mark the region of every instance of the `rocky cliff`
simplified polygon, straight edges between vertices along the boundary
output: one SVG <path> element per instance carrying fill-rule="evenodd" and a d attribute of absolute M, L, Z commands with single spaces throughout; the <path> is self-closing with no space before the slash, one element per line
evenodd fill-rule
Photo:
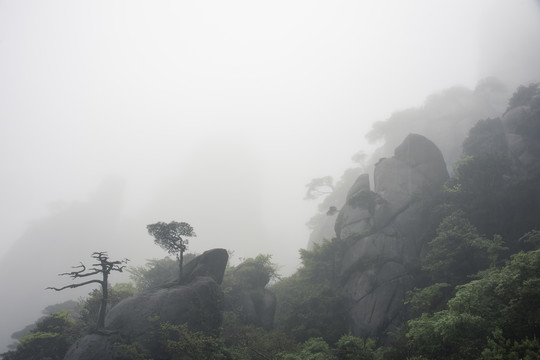
<path fill-rule="evenodd" d="M 494 78 L 486 78 L 479 81 L 474 89 L 468 89 L 460 87 L 452 87 L 428 96 L 422 106 L 394 112 L 388 119 L 374 123 L 372 129 L 365 137 L 371 142 L 381 142 L 381 146 L 377 148 L 367 161 L 361 165 L 364 171 L 369 171 L 372 178 L 373 165 L 382 157 L 389 158 L 393 156 L 393 151 L 409 133 L 421 134 L 431 140 L 441 151 L 445 159 L 448 170 L 451 174 L 455 161 L 462 155 L 462 142 L 467 136 L 469 131 L 480 119 L 495 118 L 504 112 L 507 105 L 510 94 L 504 84 Z M 358 174 L 351 179 L 347 173 L 362 169 L 355 168 L 346 170 L 340 182 L 336 184 L 334 191 L 320 205 L 319 212 L 311 221 L 309 225 L 311 232 L 308 243 L 308 249 L 312 248 L 313 244 L 320 243 L 325 239 L 331 239 L 335 236 L 334 229 L 335 217 L 324 215 L 330 206 L 342 207 L 345 202 L 345 198 L 341 191 L 343 185 L 346 191 L 352 185 Z"/>
<path fill-rule="evenodd" d="M 431 141 L 421 135 L 411 134 L 395 149 L 393 157 L 381 159 L 375 166 L 374 179 L 374 191 L 371 191 L 368 174 L 361 175 L 350 189 L 345 205 L 341 210 L 336 221 L 335 230 L 339 241 L 343 241 L 346 247 L 345 255 L 342 262 L 340 276 L 343 287 L 351 302 L 350 314 L 353 333 L 358 336 L 381 337 L 401 324 L 404 313 L 403 304 L 406 292 L 411 289 L 412 271 L 417 268 L 422 249 L 429 240 L 430 227 L 426 226 L 431 198 L 442 189 L 443 184 L 448 178 L 447 168 L 441 152 Z"/>
<path fill-rule="evenodd" d="M 215 333 L 221 324 L 223 304 L 223 293 L 220 286 L 228 259 L 227 251 L 223 249 L 214 249 L 206 252 L 193 260 L 184 267 L 184 275 L 183 279 L 123 300 L 113 308 L 107 315 L 105 323 L 105 329 L 98 333 L 86 336 L 77 341 L 65 355 L 64 360 L 107 360 L 116 358 L 116 343 L 129 343 L 136 342 L 151 350 L 156 346 L 155 341 L 156 326 L 166 322 L 176 325 L 187 324 L 190 329 L 211 333 Z"/>

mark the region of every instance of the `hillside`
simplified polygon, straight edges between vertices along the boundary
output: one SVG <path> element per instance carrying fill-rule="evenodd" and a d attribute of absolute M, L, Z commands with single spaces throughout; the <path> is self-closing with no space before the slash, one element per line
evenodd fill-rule
<path fill-rule="evenodd" d="M 496 117 L 478 119 L 463 139 L 461 154 L 449 171 L 445 152 L 427 136 L 414 133 L 405 135 L 392 152 L 375 163 L 373 175 L 348 172 L 355 179 L 343 195 L 344 203 L 329 214 L 335 233 L 332 238 L 314 243 L 311 250 L 300 250 L 302 264 L 292 276 L 281 278 L 269 254 L 247 259 L 237 266 L 226 265 L 229 254 L 222 248 L 208 251 L 187 263 L 180 278 L 177 273 L 177 263 L 168 258 L 151 261 L 144 267 L 130 269 L 133 282 L 111 286 L 110 308 L 103 328 L 95 327 L 95 315 L 102 293 L 95 291 L 68 312 L 67 304 L 60 304 L 31 328 L 17 334 L 18 346 L 2 356 L 4 360 L 26 359 L 68 359 L 272 359 L 295 360 L 322 359 L 540 359 L 540 133 L 540 92 L 538 83 L 520 87 L 509 99 L 507 108 Z"/>

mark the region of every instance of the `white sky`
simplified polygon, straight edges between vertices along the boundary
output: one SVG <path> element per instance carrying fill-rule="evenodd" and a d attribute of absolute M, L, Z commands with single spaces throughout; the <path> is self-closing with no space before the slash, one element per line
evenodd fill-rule
<path fill-rule="evenodd" d="M 427 94 L 458 84 L 473 87 L 480 78 L 494 74 L 513 86 L 521 82 L 538 81 L 538 55 L 540 27 L 538 2 L 521 0 L 395 1 L 52 1 L 0 0 L 0 256 L 10 254 L 8 248 L 27 235 L 35 222 L 46 222 L 71 204 L 90 202 L 102 183 L 112 177 L 124 183 L 122 204 L 117 212 L 119 237 L 133 236 L 128 253 L 134 263 L 166 255 L 147 237 L 144 225 L 157 221 L 188 221 L 200 236 L 192 241 L 191 250 L 199 252 L 215 246 L 234 250 L 238 258 L 271 252 L 287 274 L 297 266 L 298 249 L 307 245 L 308 233 L 304 223 L 315 213 L 315 204 L 303 200 L 305 186 L 311 178 L 327 175 L 339 176 L 351 164 L 350 157 L 360 149 L 370 150 L 363 137 L 374 121 L 387 119 L 395 110 L 421 105 Z M 67 261 L 74 264 L 87 258 L 90 247 L 81 246 L 78 252 L 69 253 Z M 43 256 L 58 249 L 44 241 Z M 67 270 L 54 268 L 51 274 Z"/>

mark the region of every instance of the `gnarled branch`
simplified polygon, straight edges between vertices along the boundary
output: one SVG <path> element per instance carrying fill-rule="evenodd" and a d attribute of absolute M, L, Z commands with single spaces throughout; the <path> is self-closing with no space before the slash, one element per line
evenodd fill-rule
<path fill-rule="evenodd" d="M 93 279 L 95 280 L 90 280 L 82 283 L 67 285 L 63 287 L 59 288 L 53 287 L 48 287 L 45 289 L 51 289 L 56 291 L 60 291 L 69 288 L 75 288 L 93 283 L 98 283 L 102 285 L 103 285 L 103 282 L 101 280 Z"/>
<path fill-rule="evenodd" d="M 46 289 L 61 291 L 70 288 L 75 288 L 95 283 L 101 285 L 102 291 L 102 296 L 100 309 L 97 324 L 97 328 L 100 329 L 104 327 L 105 314 L 108 298 L 108 277 L 111 271 L 117 271 L 122 272 L 126 265 L 121 265 L 127 263 L 128 259 L 124 259 L 116 261 L 109 261 L 107 252 L 93 252 L 92 257 L 100 262 L 92 265 L 93 267 L 88 270 L 82 262 L 80 265 L 71 267 L 79 270 L 60 274 L 58 275 L 68 275 L 73 279 L 102 274 L 102 280 L 94 279 L 79 283 L 67 285 L 59 288 L 55 287 L 47 287 Z"/>

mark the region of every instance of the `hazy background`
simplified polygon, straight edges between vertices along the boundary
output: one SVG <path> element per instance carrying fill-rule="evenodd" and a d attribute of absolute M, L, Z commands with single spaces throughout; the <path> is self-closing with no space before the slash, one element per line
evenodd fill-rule
<path fill-rule="evenodd" d="M 91 287 L 57 293 L 42 289 L 69 283 L 55 275 L 82 261 L 89 262 L 92 251 L 108 251 L 113 259 L 129 257 L 133 266 L 166 255 L 146 233 L 145 225 L 158 221 L 187 221 L 199 235 L 189 243 L 192 253 L 220 246 L 234 251 L 234 260 L 269 252 L 286 276 L 298 266 L 298 249 L 307 246 L 308 231 L 304 224 L 314 212 L 317 204 L 303 200 L 306 182 L 315 177 L 341 174 L 355 152 L 373 150 L 364 137 L 374 122 L 389 118 L 395 110 L 421 106 L 428 95 L 458 84 L 472 89 L 485 76 L 496 76 L 513 90 L 518 84 L 540 81 L 540 2 L 531 0 L 421 1 L 122 1 L 0 1 L 0 281 L 3 295 L 0 302 L 0 350 L 11 341 L 8 335 L 36 319 L 44 306 L 89 293 Z"/>

